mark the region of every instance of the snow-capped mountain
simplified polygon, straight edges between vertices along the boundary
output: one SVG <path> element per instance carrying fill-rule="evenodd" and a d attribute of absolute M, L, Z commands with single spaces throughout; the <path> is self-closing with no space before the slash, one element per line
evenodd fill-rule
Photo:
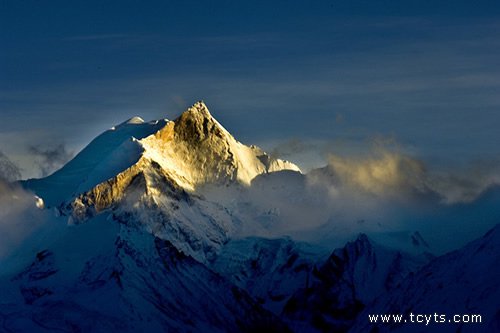
<path fill-rule="evenodd" d="M 80 153 L 64 167 L 50 176 L 39 180 L 30 180 L 25 183 L 26 187 L 40 194 L 50 206 L 57 206 L 69 200 L 86 200 L 97 212 L 107 208 L 121 198 L 133 178 L 142 175 L 150 182 L 153 175 L 148 175 L 147 170 L 155 168 L 175 187 L 191 192 L 206 184 L 226 184 L 237 182 L 248 185 L 257 175 L 280 170 L 300 170 L 297 166 L 289 162 L 273 158 L 255 146 L 246 146 L 239 142 L 213 118 L 203 102 L 197 102 L 174 121 L 162 120 L 145 123 L 140 117 L 135 117 L 107 131 L 95 139 Z"/>
<path fill-rule="evenodd" d="M 498 271 L 487 269 L 498 261 L 498 227 L 484 238 L 461 250 L 435 259 L 428 253 L 432 248 L 419 232 L 404 230 L 391 234 L 382 232 L 385 224 L 357 219 L 357 213 L 341 224 L 336 221 L 346 212 L 341 208 L 361 204 L 352 199 L 368 196 L 341 198 L 327 194 L 336 185 L 316 175 L 304 175 L 296 165 L 270 156 L 257 147 L 241 144 L 212 117 L 205 104 L 199 101 L 173 121 L 159 120 L 148 123 L 136 116 L 102 133 L 61 169 L 46 178 L 27 180 L 12 188 L 8 204 L 13 206 L 22 197 L 22 213 L 15 216 L 37 221 L 5 258 L 0 251 L 0 332 L 289 332 L 323 332 L 371 329 L 362 318 L 370 311 L 408 311 L 407 305 L 426 306 L 425 297 L 446 308 L 447 298 L 479 308 L 480 301 L 487 302 L 488 316 L 495 316 L 489 327 L 497 328 Z M 323 234 L 323 242 L 307 243 L 300 241 L 305 224 L 311 233 Z M 352 231 L 366 224 L 376 232 L 352 238 Z M 473 286 L 467 297 L 448 295 L 463 285 Z M 444 283 L 448 283 L 452 291 L 439 293 Z M 8 212 L 0 217 L 14 220 L 14 213 Z M 364 206 L 362 214 L 373 212 Z M 430 276 L 436 276 L 437 280 L 426 281 Z"/>
<path fill-rule="evenodd" d="M 155 235 L 173 242 L 179 249 L 201 261 L 213 255 L 214 251 L 227 241 L 235 226 L 226 209 L 219 204 L 201 199 L 195 190 L 208 184 L 217 186 L 235 184 L 249 185 L 252 179 L 258 175 L 281 170 L 300 170 L 294 164 L 271 157 L 255 146 L 246 146 L 239 142 L 213 118 L 203 102 L 198 102 L 173 121 L 162 120 L 145 123 L 140 118 L 135 117 L 107 131 L 98 137 L 64 167 L 47 178 L 27 181 L 23 186 L 32 190 L 45 200 L 47 207 L 55 207 L 60 214 L 69 216 L 69 224 L 80 223 L 107 210 L 113 210 L 118 218 L 141 225 Z"/>
<path fill-rule="evenodd" d="M 364 332 L 372 330 L 380 332 L 500 332 L 500 290 L 499 286 L 500 276 L 500 225 L 498 225 L 483 236 L 460 249 L 439 257 L 423 267 L 414 274 L 408 275 L 403 281 L 376 300 L 357 317 L 356 323 L 350 332 Z M 368 320 L 368 314 L 401 314 L 405 315 L 406 322 L 374 323 Z M 411 322 L 410 314 L 417 315 L 426 315 L 432 319 L 423 323 Z M 472 315 L 481 315 L 481 323 L 472 323 Z M 459 323 L 452 322 L 455 315 L 460 316 Z M 465 321 L 461 316 L 467 315 Z"/>

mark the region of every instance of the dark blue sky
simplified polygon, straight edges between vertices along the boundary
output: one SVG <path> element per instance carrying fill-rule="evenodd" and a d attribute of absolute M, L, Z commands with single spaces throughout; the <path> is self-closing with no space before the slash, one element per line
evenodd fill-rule
<path fill-rule="evenodd" d="M 22 167 L 24 176 L 37 175 L 34 152 L 64 144 L 71 151 L 76 151 L 105 129 L 134 115 L 148 119 L 173 118 L 196 100 L 205 100 L 215 117 L 240 140 L 248 144 L 255 143 L 280 153 L 306 167 L 321 163 L 318 159 L 327 152 L 347 154 L 367 150 L 374 137 L 394 138 L 407 152 L 438 163 L 455 163 L 464 159 L 488 159 L 500 156 L 500 8 L 499 1 L 272 1 L 14 1 L 0 0 L 0 150 Z"/>

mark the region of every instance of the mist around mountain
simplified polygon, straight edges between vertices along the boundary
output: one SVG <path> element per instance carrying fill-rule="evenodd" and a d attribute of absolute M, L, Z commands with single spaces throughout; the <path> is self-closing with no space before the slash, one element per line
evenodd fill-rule
<path fill-rule="evenodd" d="M 199 101 L 173 121 L 164 119 L 147 122 L 136 116 L 102 133 L 62 168 L 45 178 L 16 182 L 0 181 L 0 332 L 258 332 L 437 331 L 499 331 L 500 236 L 498 232 L 500 192 L 497 173 L 466 179 L 433 173 L 419 159 L 383 149 L 364 159 L 333 157 L 327 166 L 304 173 L 296 165 L 236 140 L 211 114 L 204 103 Z M 432 325 L 369 323 L 367 314 L 410 313 L 482 314 L 480 325 L 448 323 Z"/>

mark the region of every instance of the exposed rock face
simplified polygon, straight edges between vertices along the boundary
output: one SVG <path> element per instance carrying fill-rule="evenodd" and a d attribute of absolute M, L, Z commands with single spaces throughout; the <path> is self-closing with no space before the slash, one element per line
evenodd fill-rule
<path fill-rule="evenodd" d="M 126 191 L 125 191 L 134 181 L 141 182 L 138 180 L 142 175 L 144 189 L 147 190 L 144 177 L 144 173 L 141 171 L 148 163 L 145 159 L 141 159 L 139 162 L 112 178 L 96 186 L 89 191 L 81 194 L 72 201 L 65 207 L 68 213 L 77 221 L 81 221 L 111 207 L 118 202 L 122 200 Z"/>
<path fill-rule="evenodd" d="M 170 123 L 157 133 L 141 141 L 145 148 L 145 156 L 157 161 L 176 182 L 187 190 L 194 190 L 198 187 L 208 183 L 213 184 L 225 184 L 235 181 L 248 185 L 257 175 L 269 172 L 289 169 L 299 171 L 298 167 L 289 162 L 273 159 L 255 146 L 249 147 L 240 143 L 212 117 L 206 106 L 203 102 L 197 102 L 172 123 Z"/>

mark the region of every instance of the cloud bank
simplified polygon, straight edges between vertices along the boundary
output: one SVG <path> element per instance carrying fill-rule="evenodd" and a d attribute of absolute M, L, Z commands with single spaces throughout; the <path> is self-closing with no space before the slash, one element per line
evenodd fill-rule
<path fill-rule="evenodd" d="M 44 219 L 42 211 L 37 206 L 37 202 L 40 207 L 41 203 L 33 193 L 25 190 L 14 181 L 20 177 L 20 170 L 14 163 L 9 160 L 7 156 L 0 152 L 0 260 L 7 255 L 19 244 L 36 230 L 43 223 Z"/>
<path fill-rule="evenodd" d="M 322 178 L 316 181 L 325 181 L 335 187 L 338 192 L 340 189 L 368 194 L 381 198 L 386 198 L 402 200 L 418 197 L 428 197 L 438 201 L 442 204 L 458 204 L 471 203 L 484 192 L 490 188 L 500 184 L 500 160 L 494 160 L 472 163 L 465 167 L 445 170 L 436 170 L 426 165 L 423 161 L 405 154 L 391 151 L 384 149 L 380 149 L 368 157 L 354 158 L 348 158 L 330 154 L 328 167 L 319 172 L 313 172 L 311 178 L 313 182 L 315 177 Z M 320 172 L 328 174 L 332 178 L 328 180 L 321 177 Z"/>
<path fill-rule="evenodd" d="M 305 175 L 289 171 L 285 171 L 259 176 L 252 181 L 251 187 L 230 194 L 224 203 L 243 221 L 239 237 L 254 235 L 269 237 L 279 237 L 287 235 L 298 239 L 325 244 L 330 247 L 339 246 L 361 232 L 374 236 L 386 235 L 407 237 L 394 242 L 407 242 L 411 246 L 410 234 L 420 231 L 433 247 L 428 250 L 439 253 L 453 249 L 480 235 L 500 221 L 500 212 L 497 207 L 500 199 L 500 162 L 496 160 L 471 164 L 464 167 L 442 170 L 406 153 L 396 145 L 376 144 L 370 153 L 360 156 L 329 155 L 327 166 L 311 171 Z M 383 241 L 388 243 L 394 241 L 383 236 Z"/>

